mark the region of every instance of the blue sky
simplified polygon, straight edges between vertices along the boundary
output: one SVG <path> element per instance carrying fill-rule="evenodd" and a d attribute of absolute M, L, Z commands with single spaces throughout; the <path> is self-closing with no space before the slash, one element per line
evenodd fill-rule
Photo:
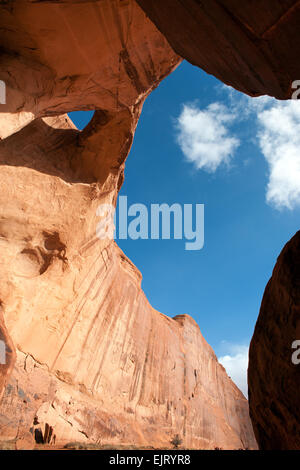
<path fill-rule="evenodd" d="M 142 286 L 151 304 L 158 310 L 170 316 L 187 313 L 197 321 L 205 338 L 212 347 L 232 377 L 245 393 L 245 378 L 248 348 L 258 314 L 263 292 L 281 249 L 299 228 L 300 202 L 300 161 L 298 151 L 300 144 L 299 130 L 300 114 L 299 102 L 279 102 L 269 98 L 251 99 L 225 86 L 213 77 L 184 61 L 177 70 L 163 81 L 146 100 L 136 133 L 132 149 L 126 163 L 125 181 L 120 194 L 128 196 L 128 204 L 142 203 L 148 206 L 152 203 L 201 203 L 205 205 L 205 244 L 201 251 L 185 251 L 183 240 L 119 240 L 118 244 L 144 275 Z M 84 127 L 92 113 L 70 113 L 78 128 Z"/>

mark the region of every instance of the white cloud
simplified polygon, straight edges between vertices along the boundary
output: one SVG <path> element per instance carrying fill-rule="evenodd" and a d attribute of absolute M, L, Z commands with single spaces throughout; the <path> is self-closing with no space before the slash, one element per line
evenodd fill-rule
<path fill-rule="evenodd" d="M 232 110 L 241 120 L 254 119 L 254 123 L 256 127 L 256 140 L 262 153 L 266 160 L 269 168 L 268 175 L 268 181 L 266 191 L 266 199 L 268 203 L 278 209 L 288 208 L 293 209 L 300 204 L 300 100 L 279 101 L 273 98 L 267 96 L 263 96 L 256 98 L 251 98 L 238 92 L 232 88 L 223 85 L 220 90 L 226 92 Z"/>
<path fill-rule="evenodd" d="M 183 109 L 177 120 L 177 124 L 178 134 L 177 139 L 182 151 L 188 160 L 194 163 L 197 169 L 203 169 L 209 172 L 215 172 L 218 167 L 223 163 L 228 164 L 239 144 L 239 140 L 235 137 L 231 136 L 229 132 L 228 125 L 237 117 L 229 111 L 227 107 L 219 103 L 212 103 L 206 109 L 202 110 L 193 105 L 184 105 Z"/>
<path fill-rule="evenodd" d="M 249 348 L 245 345 L 235 345 L 223 342 L 223 347 L 226 346 L 227 354 L 222 356 L 218 358 L 219 362 L 223 365 L 226 370 L 228 374 L 237 386 L 243 393 L 248 398 L 247 372 L 248 366 L 248 352 Z"/>
<path fill-rule="evenodd" d="M 260 149 L 269 165 L 269 178 L 266 197 L 267 202 L 279 209 L 286 208 L 292 209 L 300 205 L 300 101 L 292 100 L 285 102 L 275 102 L 272 107 L 260 111 L 257 115 L 259 128 L 258 135 Z"/>

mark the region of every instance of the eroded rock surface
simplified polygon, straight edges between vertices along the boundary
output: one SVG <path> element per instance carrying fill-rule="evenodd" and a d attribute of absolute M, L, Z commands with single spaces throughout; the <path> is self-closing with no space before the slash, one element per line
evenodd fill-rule
<path fill-rule="evenodd" d="M 261 449 L 288 449 L 293 450 L 300 449 L 300 402 L 299 398 L 300 382 L 300 364 L 293 363 L 292 356 L 297 350 L 291 348 L 294 341 L 300 340 L 300 231 L 284 247 L 279 257 L 271 278 L 266 288 L 250 349 L 248 378 L 249 386 L 249 399 L 251 416 L 257 440 Z"/>
<path fill-rule="evenodd" d="M 73 1 L 50 1 L 12 0 L 1 5 L 0 10 L 1 51 L 0 62 L 0 79 L 6 83 L 6 105 L 1 105 L 0 137 L 5 137 L 12 132 L 21 128 L 35 118 L 48 115 L 56 115 L 76 110 L 91 110 L 100 109 L 114 113 L 131 108 L 141 102 L 149 93 L 181 61 L 135 1 L 129 0 Z"/>
<path fill-rule="evenodd" d="M 172 320 L 156 311 L 150 306 L 141 289 L 141 275 L 113 241 L 97 239 L 96 232 L 98 222 L 97 207 L 102 203 L 114 203 L 120 184 L 123 160 L 106 177 L 105 183 L 76 183 L 77 168 L 63 168 L 82 151 L 82 141 L 88 141 L 90 150 L 97 132 L 103 136 L 103 126 L 97 127 L 98 118 L 80 134 L 65 115 L 58 118 L 44 118 L 36 121 L 2 142 L 0 152 L 1 212 L 1 298 L 5 307 L 5 322 L 18 352 L 18 358 L 0 407 L 0 434 L 3 440 L 15 439 L 17 431 L 29 431 L 36 418 L 44 435 L 46 425 L 53 428 L 57 445 L 73 441 L 87 441 L 102 443 L 161 446 L 168 445 L 174 433 L 180 433 L 186 446 L 204 448 L 222 447 L 227 448 L 254 447 L 255 443 L 248 414 L 248 402 L 230 379 L 203 338 L 198 327 L 190 317 L 182 316 Z"/>
<path fill-rule="evenodd" d="M 165 39 L 133 0 L 106 0 L 85 2 L 68 0 L 60 2 L 20 0 L 1 5 L 1 79 L 7 83 L 7 104 L 1 107 L 0 128 L 3 139 L 0 146 L 0 295 L 3 317 L 0 329 L 11 348 L 9 367 L 0 369 L 2 384 L 5 388 L 0 408 L 0 438 L 15 443 L 17 448 L 31 446 L 30 433 L 39 441 L 61 445 L 73 441 L 159 447 L 168 445 L 175 434 L 180 434 L 184 446 L 192 448 L 255 448 L 256 444 L 249 417 L 247 400 L 232 382 L 203 338 L 196 323 L 186 314 L 171 320 L 151 307 L 141 289 L 141 274 L 111 239 L 98 239 L 96 232 L 100 219 L 96 212 L 100 204 L 115 204 L 123 180 L 124 162 L 129 152 L 144 99 L 180 61 Z M 76 109 L 96 109 L 94 118 L 84 131 L 79 132 L 64 113 Z M 17 359 L 11 376 L 15 351 Z"/>
<path fill-rule="evenodd" d="M 299 30 L 300 12 L 300 5 L 298 0 L 253 0 L 249 1 L 233 0 L 164 0 L 160 2 L 156 0 L 136 0 L 164 35 L 177 53 L 195 65 L 214 75 L 225 83 L 253 96 L 267 94 L 280 99 L 290 98 L 292 93 L 291 87 L 292 81 L 300 79 L 300 65 L 298 55 L 300 44 Z"/>
<path fill-rule="evenodd" d="M 0 402 L 4 391 L 6 384 L 7 386 L 7 381 L 12 371 L 14 365 L 15 359 L 15 349 L 9 334 L 6 327 L 4 319 L 4 314 L 2 304 L 0 304 L 0 357 Z"/>

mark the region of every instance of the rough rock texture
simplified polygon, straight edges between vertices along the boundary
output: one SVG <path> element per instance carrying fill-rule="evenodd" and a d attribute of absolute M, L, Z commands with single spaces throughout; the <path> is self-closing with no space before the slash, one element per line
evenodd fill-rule
<path fill-rule="evenodd" d="M 112 240 L 97 238 L 96 230 L 100 220 L 96 209 L 103 203 L 115 204 L 123 179 L 124 163 L 129 151 L 144 99 L 180 61 L 165 39 L 133 0 L 63 1 L 44 1 L 18 0 L 1 4 L 0 26 L 1 36 L 1 79 L 7 83 L 7 102 L 0 110 L 0 218 L 0 300 L 3 312 L 0 321 L 1 333 L 7 342 L 8 366 L 0 369 L 0 383 L 5 389 L 0 408 L 0 438 L 16 441 L 16 448 L 31 446 L 30 431 L 37 441 L 62 445 L 70 440 L 142 446 L 167 446 L 175 433 L 181 436 L 187 448 L 255 448 L 256 444 L 249 418 L 247 401 L 229 378 L 191 318 L 186 315 L 171 319 L 154 310 L 147 301 L 141 289 L 141 275 Z M 79 132 L 64 113 L 77 109 L 96 109 L 94 118 L 84 131 Z M 15 354 L 17 359 L 11 375 Z"/>
<path fill-rule="evenodd" d="M 256 447 L 249 418 L 247 401 L 230 379 L 203 338 L 198 327 L 190 317 L 184 316 L 171 319 L 154 310 L 147 301 L 141 289 L 141 275 L 112 240 L 98 240 L 96 230 L 100 218 L 96 215 L 98 204 L 114 202 L 120 183 L 123 161 L 113 163 L 113 172 L 108 174 L 104 157 L 100 175 L 104 181 L 90 184 L 77 182 L 78 167 L 73 171 L 67 162 L 83 161 L 82 151 L 92 155 L 93 145 L 105 142 L 105 128 L 111 133 L 110 122 L 100 125 L 97 116 L 82 133 L 77 131 L 66 116 L 37 120 L 3 141 L 0 150 L 1 213 L 0 220 L 1 239 L 0 294 L 4 307 L 7 328 L 17 349 L 17 363 L 5 391 L 0 410 L 0 435 L 3 440 L 11 440 L 33 428 L 35 416 L 42 436 L 47 426 L 52 428 L 58 444 L 77 441 L 132 445 L 167 446 L 175 433 L 179 433 L 188 447 L 210 448 L 219 447 L 227 448 Z"/>
<path fill-rule="evenodd" d="M 250 349 L 248 375 L 250 412 L 257 440 L 261 449 L 300 449 L 300 402 L 299 398 L 300 382 L 300 364 L 293 364 L 292 355 L 295 350 L 291 348 L 293 342 L 300 339 L 300 230 L 285 246 L 279 257 L 271 278 L 266 288 Z"/>
<path fill-rule="evenodd" d="M 64 1 L 51 1 L 11 0 L 0 6 L 0 45 L 1 49 L 0 64 L 0 79 L 6 83 L 7 100 L 5 105 L 1 105 L 0 126 L 0 137 L 6 137 L 10 133 L 21 128 L 35 118 L 47 115 L 56 115 L 80 109 L 87 110 L 101 109 L 115 113 L 139 104 L 159 82 L 165 76 L 173 70 L 180 60 L 170 47 L 165 39 L 133 0 Z"/>
<path fill-rule="evenodd" d="M 164 35 L 177 53 L 195 65 L 214 75 L 227 84 L 252 96 L 267 94 L 280 99 L 286 99 L 291 97 L 291 82 L 300 79 L 300 64 L 298 54 L 300 46 L 299 26 L 300 18 L 300 4 L 298 0 L 253 0 L 249 1 L 233 0 L 165 0 L 161 1 L 153 0 L 136 0 Z"/>

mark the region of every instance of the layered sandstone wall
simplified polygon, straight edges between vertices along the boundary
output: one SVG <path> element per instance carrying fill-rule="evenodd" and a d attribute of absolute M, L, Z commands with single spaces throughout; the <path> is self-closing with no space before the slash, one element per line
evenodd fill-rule
<path fill-rule="evenodd" d="M 110 120 L 103 122 L 101 113 L 100 126 L 98 115 L 84 132 L 77 131 L 66 116 L 37 120 L 3 141 L 0 146 L 1 216 L 1 237 L 0 296 L 3 304 L 6 327 L 17 350 L 17 362 L 6 387 L 0 410 L 0 437 L 4 441 L 20 439 L 38 422 L 43 432 L 48 425 L 52 428 L 59 446 L 73 440 L 103 444 L 166 447 L 175 433 L 181 434 L 185 446 L 193 448 L 252 448 L 256 446 L 249 418 L 247 400 L 228 377 L 193 320 L 186 315 L 171 319 L 154 310 L 149 304 L 141 289 L 141 275 L 113 241 L 96 237 L 96 229 L 100 219 L 97 215 L 98 205 L 106 203 L 114 204 L 122 177 L 123 159 L 114 163 L 112 173 L 105 168 L 106 158 L 100 166 L 103 183 L 77 182 L 78 166 L 71 163 L 82 159 L 82 142 L 87 142 L 83 151 L 92 152 L 93 144 L 105 142 L 106 128 L 111 136 Z"/>

